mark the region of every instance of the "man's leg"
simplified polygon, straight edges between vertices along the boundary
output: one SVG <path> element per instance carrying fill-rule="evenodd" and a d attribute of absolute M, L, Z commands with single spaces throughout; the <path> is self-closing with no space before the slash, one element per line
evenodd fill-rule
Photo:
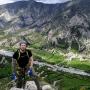
<path fill-rule="evenodd" d="M 32 69 L 32 73 L 33 73 L 31 77 L 32 77 L 33 81 L 34 80 L 38 90 L 42 90 L 38 79 L 38 76 L 35 71 L 33 67 Z"/>
<path fill-rule="evenodd" d="M 16 87 L 18 88 L 22 88 L 22 77 L 21 76 L 17 76 Z"/>
<path fill-rule="evenodd" d="M 17 76 L 16 87 L 18 88 L 22 88 L 23 87 L 24 89 L 25 83 L 25 71 L 21 69 L 20 68 L 17 72 Z"/>

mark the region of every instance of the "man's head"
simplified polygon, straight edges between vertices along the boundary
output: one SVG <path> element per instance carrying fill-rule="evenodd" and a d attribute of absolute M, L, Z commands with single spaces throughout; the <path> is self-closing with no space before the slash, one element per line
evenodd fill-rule
<path fill-rule="evenodd" d="M 25 50 L 27 47 L 27 42 L 25 41 L 20 41 L 19 46 L 20 44 L 20 48 L 22 51 L 26 51 Z"/>

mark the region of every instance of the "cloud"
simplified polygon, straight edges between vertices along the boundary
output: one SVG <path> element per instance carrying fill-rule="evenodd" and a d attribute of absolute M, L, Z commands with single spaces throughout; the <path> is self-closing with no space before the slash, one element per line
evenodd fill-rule
<path fill-rule="evenodd" d="M 20 0 L 0 0 L 0 5 L 10 3 L 12 3 L 16 1 L 22 1 Z"/>
<path fill-rule="evenodd" d="M 71 0 L 36 0 L 34 1 L 45 3 L 51 4 L 58 3 L 63 3 Z"/>
<path fill-rule="evenodd" d="M 12 0 L 0 0 L 0 5 L 3 4 L 10 2 L 11 4 Z"/>
<path fill-rule="evenodd" d="M 69 0 L 36 0 L 34 1 L 45 3 L 51 4 L 58 3 L 62 3 L 67 1 L 71 1 Z M 18 1 L 24 1 L 22 0 L 0 0 L 0 5 L 4 4 L 11 3 Z M 26 1 L 27 0 L 25 0 L 25 1 Z"/>

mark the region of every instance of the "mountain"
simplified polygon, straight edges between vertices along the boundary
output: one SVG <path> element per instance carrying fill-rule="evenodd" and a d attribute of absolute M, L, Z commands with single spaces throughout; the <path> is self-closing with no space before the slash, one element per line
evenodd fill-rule
<path fill-rule="evenodd" d="M 78 49 L 81 53 L 84 50 L 89 50 L 90 44 L 90 39 L 89 41 L 90 35 L 90 0 L 74 0 L 63 3 L 53 4 L 46 4 L 34 1 L 35 0 L 31 0 L 27 1 L 20 1 L 13 3 L 2 5 L 0 7 L 0 31 L 5 30 L 6 30 L 9 32 L 14 31 L 12 30 L 16 31 L 20 29 L 35 29 L 35 32 L 39 32 L 43 35 L 48 36 L 48 40 L 51 45 L 60 47 L 64 48 L 68 48 L 69 50 L 72 48 Z M 51 37 L 49 34 L 50 34 L 50 32 L 52 32 L 51 35 L 52 33 Z"/>
<path fill-rule="evenodd" d="M 50 5 L 37 2 L 36 2 L 32 0 L 28 1 L 22 1 L 14 3 L 1 6 L 0 10 L 1 14 L 1 19 L 3 24 L 4 22 L 3 26 L 6 22 L 7 23 L 10 23 L 12 25 L 13 22 L 14 24 L 15 25 L 21 27 L 29 26 L 30 27 L 42 27 L 42 25 L 47 24 L 47 23 L 52 21 L 51 19 L 60 11 L 62 11 L 63 7 L 64 6 L 59 4 L 55 5 Z M 2 27 L 2 25 L 0 25 L 1 29 L 2 28 L 5 26 Z"/>

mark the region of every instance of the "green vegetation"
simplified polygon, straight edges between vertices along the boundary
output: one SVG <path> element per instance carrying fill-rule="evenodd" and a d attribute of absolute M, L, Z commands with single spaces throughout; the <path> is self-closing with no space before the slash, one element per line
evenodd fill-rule
<path fill-rule="evenodd" d="M 38 57 L 42 59 L 40 60 L 43 60 L 49 63 L 53 63 L 56 64 L 62 62 L 64 60 L 64 56 L 63 55 L 59 55 L 51 53 L 47 51 L 36 49 L 38 50 L 34 49 L 32 50 L 34 54 L 34 55 L 38 56 Z"/>
<path fill-rule="evenodd" d="M 3 67 L 5 68 L 0 68 L 0 78 L 2 78 L 9 77 L 11 73 L 11 65 L 7 66 Z"/>
<path fill-rule="evenodd" d="M 7 85 L 11 80 L 11 72 L 12 74 L 11 69 L 11 64 L 10 63 L 4 66 L 0 67 L 0 90 L 5 90 L 7 87 Z M 8 90 L 9 89 L 7 89 L 7 90 Z"/>
<path fill-rule="evenodd" d="M 81 61 L 77 59 L 72 60 L 71 62 L 67 63 L 67 66 L 69 66 L 79 69 L 84 70 L 88 72 L 90 72 L 90 62 L 88 61 Z"/>
<path fill-rule="evenodd" d="M 25 38 L 29 41 L 31 45 L 27 48 L 31 49 L 34 56 L 34 59 L 37 60 L 44 62 L 46 62 L 52 64 L 57 64 L 61 66 L 62 65 L 66 67 L 73 67 L 79 69 L 86 70 L 84 71 L 90 72 L 89 67 L 90 69 L 90 64 L 89 60 L 85 61 L 80 61 L 80 60 L 76 58 L 69 62 L 65 60 L 65 56 L 63 54 L 66 54 L 68 52 L 64 49 L 58 48 L 53 48 L 51 47 L 46 49 L 42 48 L 43 46 L 47 44 L 47 37 L 46 37 L 43 35 L 37 32 L 30 32 L 29 30 L 29 33 L 25 35 Z M 44 71 L 44 73 L 40 75 L 42 76 L 40 77 L 45 77 L 45 79 L 43 79 L 49 83 L 53 84 L 54 82 L 55 81 L 59 81 L 56 84 L 57 87 L 59 87 L 59 90 L 90 90 L 90 77 L 85 77 L 77 75 L 69 74 L 70 73 L 57 72 L 53 72 L 49 70 L 47 70 L 47 67 L 42 67 L 38 69 L 35 70 L 40 73 L 40 72 Z M 6 84 L 10 81 L 11 81 L 10 77 L 11 73 L 11 67 L 10 62 L 8 62 L 10 63 L 2 68 L 0 68 L 0 86 L 3 86 L 1 87 L 0 88 L 0 90 L 4 90 L 5 84 Z M 0 36 L 0 40 L 5 40 L 3 39 L 8 38 L 10 39 L 11 37 L 10 33 L 9 35 L 1 35 L 5 32 L 1 32 Z M 14 51 L 17 49 L 14 47 L 8 47 L 2 46 L 2 47 L 0 46 L 1 49 L 10 50 L 10 51 Z M 21 30 L 17 31 L 13 36 L 13 37 L 20 38 L 22 37 L 20 36 Z M 76 50 L 71 50 L 74 52 L 76 52 Z M 23 33 L 25 30 L 22 31 Z M 48 47 L 47 45 L 46 47 Z M 60 53 L 64 53 L 62 54 Z M 50 51 L 51 50 L 53 51 Z"/>
<path fill-rule="evenodd" d="M 7 89 L 9 88 L 7 87 L 9 82 L 12 80 L 8 77 L 4 78 L 0 78 L 0 90 L 9 90 L 11 89 Z M 1 71 L 1 73 L 2 73 L 2 72 Z"/>
<path fill-rule="evenodd" d="M 57 72 L 53 72 L 49 70 L 47 70 L 47 67 L 41 67 L 38 69 L 38 73 L 39 72 L 45 71 L 44 72 L 41 76 L 42 77 L 46 76 L 45 77 L 44 79 L 48 82 L 52 84 L 54 84 L 56 80 L 56 85 L 59 89 L 60 90 L 84 90 L 81 88 L 84 88 L 86 90 L 90 90 L 90 77 L 86 77 L 77 75 L 69 74 L 70 73 Z"/>
<path fill-rule="evenodd" d="M 70 74 L 68 73 L 59 72 L 55 72 L 48 70 L 46 66 L 44 67 L 45 66 L 41 67 L 35 66 L 35 70 L 39 73 L 43 71 L 45 71 L 39 76 L 44 77 L 46 78 L 42 79 L 44 78 L 41 79 L 44 80 L 49 83 L 53 85 L 55 82 L 56 80 L 56 85 L 54 85 L 60 89 L 58 90 L 83 90 L 82 88 L 84 88 L 84 90 L 88 90 L 90 90 L 90 77 L 86 77 L 85 75 L 85 77 L 83 76 Z M 8 65 L 8 66 L 1 69 L 0 70 L 0 87 L 1 85 L 0 90 L 5 90 L 5 88 L 6 88 L 8 83 L 12 80 L 10 78 L 11 72 L 10 65 Z"/>
<path fill-rule="evenodd" d="M 89 60 L 81 61 L 77 58 L 75 58 L 71 61 L 67 61 L 65 60 L 65 56 L 61 55 L 57 52 L 57 54 L 55 51 L 55 53 L 43 50 L 37 49 L 32 49 L 34 56 L 38 57 L 40 60 L 41 61 L 47 62 L 53 64 L 57 64 L 61 66 L 62 65 L 66 67 L 71 67 L 79 69 L 84 70 L 88 72 L 90 72 L 90 61 Z"/>

